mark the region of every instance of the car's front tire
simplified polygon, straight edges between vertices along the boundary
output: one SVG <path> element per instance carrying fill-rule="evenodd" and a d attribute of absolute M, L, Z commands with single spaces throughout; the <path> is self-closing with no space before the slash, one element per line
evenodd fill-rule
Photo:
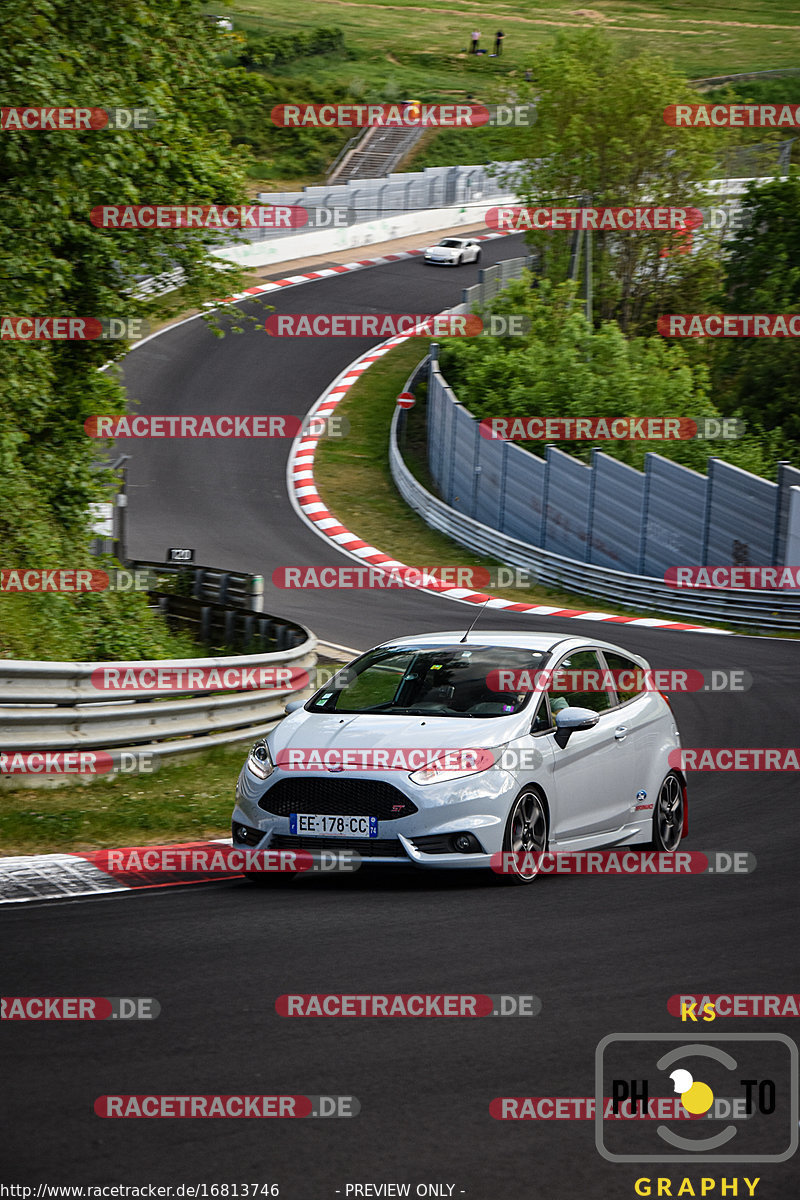
<path fill-rule="evenodd" d="M 667 774 L 661 785 L 656 803 L 654 807 L 652 830 L 651 848 L 659 851 L 674 852 L 681 842 L 685 813 L 685 802 L 682 781 L 676 772 L 672 771 Z"/>
<path fill-rule="evenodd" d="M 474 262 L 476 265 L 480 263 L 481 259 L 481 252 L 482 251 L 478 250 L 474 259 Z"/>
<path fill-rule="evenodd" d="M 503 842 L 503 855 L 513 854 L 517 860 L 515 868 L 497 876 L 503 882 L 513 884 L 524 884 L 532 882 L 538 874 L 538 864 L 526 865 L 525 861 L 519 862 L 519 856 L 537 856 L 547 851 L 548 837 L 548 821 L 546 805 L 542 796 L 535 788 L 528 787 L 524 789 L 512 804 L 507 821 Z"/>

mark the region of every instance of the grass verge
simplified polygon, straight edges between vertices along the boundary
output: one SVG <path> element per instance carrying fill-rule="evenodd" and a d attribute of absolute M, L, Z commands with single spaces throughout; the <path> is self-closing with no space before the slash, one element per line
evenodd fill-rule
<path fill-rule="evenodd" d="M 666 57 L 691 78 L 797 65 L 798 8 L 771 0 L 707 0 L 701 8 L 692 0 L 603 0 L 602 4 L 577 5 L 571 0 L 496 0 L 489 14 L 480 0 L 463 0 L 462 5 L 440 5 L 424 0 L 307 0 L 302 9 L 292 0 L 236 0 L 230 14 L 237 29 L 294 31 L 335 24 L 344 31 L 346 50 L 341 54 L 302 59 L 280 74 L 306 74 L 313 63 L 315 79 L 346 81 L 370 96 L 379 93 L 388 99 L 470 92 L 481 101 L 491 89 L 522 76 L 526 67 L 534 67 L 539 49 L 562 30 L 600 27 L 632 54 L 648 51 Z M 477 56 L 467 53 L 473 28 L 481 31 L 481 43 L 490 54 Z M 502 58 L 490 58 L 497 29 L 505 31 Z"/>
<path fill-rule="evenodd" d="M 57 788 L 25 788 L 3 792 L 0 807 L 0 855 L 79 851 L 134 845 L 198 840 L 229 835 L 236 780 L 246 753 L 246 742 L 235 747 L 217 747 L 195 758 L 162 766 L 155 774 L 96 779 L 89 783 L 60 783 Z"/>

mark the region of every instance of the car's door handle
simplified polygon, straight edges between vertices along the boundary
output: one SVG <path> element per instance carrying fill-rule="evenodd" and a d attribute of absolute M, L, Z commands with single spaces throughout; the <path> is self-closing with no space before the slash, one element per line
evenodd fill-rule
<path fill-rule="evenodd" d="M 628 731 L 627 727 L 621 726 L 616 729 L 614 734 L 615 740 L 620 741 L 624 740 L 626 738 Z"/>

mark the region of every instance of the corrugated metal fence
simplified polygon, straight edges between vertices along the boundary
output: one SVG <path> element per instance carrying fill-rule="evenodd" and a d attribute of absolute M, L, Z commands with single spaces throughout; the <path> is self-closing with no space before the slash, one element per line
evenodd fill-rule
<path fill-rule="evenodd" d="M 440 373 L 437 362 L 430 363 L 428 399 L 428 457 L 431 473 L 445 502 L 459 512 L 537 547 L 587 563 L 654 577 L 676 564 L 761 566 L 787 564 L 786 545 L 799 535 L 797 508 L 789 518 L 790 488 L 800 485 L 800 471 L 787 463 L 778 464 L 777 483 L 763 479 L 711 456 L 707 477 L 650 452 L 643 473 L 594 448 L 591 464 L 583 463 L 553 446 L 547 446 L 544 460 L 511 443 L 481 437 L 478 422 L 460 403 Z"/>

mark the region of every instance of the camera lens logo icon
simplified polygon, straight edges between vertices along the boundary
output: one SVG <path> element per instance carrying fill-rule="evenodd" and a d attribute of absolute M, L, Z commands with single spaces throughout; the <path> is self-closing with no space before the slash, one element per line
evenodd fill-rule
<path fill-rule="evenodd" d="M 681 1102 L 686 1111 L 694 1115 L 701 1115 L 710 1109 L 714 1100 L 714 1093 L 708 1085 L 702 1082 L 695 1082 L 691 1073 L 685 1069 L 677 1069 L 671 1073 L 670 1077 L 674 1084 L 674 1091 L 681 1096 Z"/>
<path fill-rule="evenodd" d="M 595 1051 L 595 1142 L 598 1152 L 610 1162 L 778 1163 L 796 1154 L 800 1140 L 800 1056 L 796 1043 L 782 1033 L 715 1034 L 659 1033 L 615 1033 L 602 1038 Z"/>

